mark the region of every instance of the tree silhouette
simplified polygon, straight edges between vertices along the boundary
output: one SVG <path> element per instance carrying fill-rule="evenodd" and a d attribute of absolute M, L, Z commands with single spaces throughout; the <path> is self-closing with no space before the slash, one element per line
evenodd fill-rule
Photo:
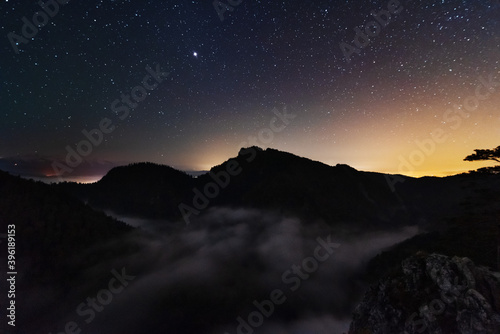
<path fill-rule="evenodd" d="M 473 161 L 492 160 L 500 163 L 500 145 L 494 149 L 474 149 L 475 153 L 468 156 L 463 161 Z M 478 169 L 478 172 L 500 173 L 500 166 L 495 166 L 493 167 L 487 167 Z"/>
<path fill-rule="evenodd" d="M 498 146 L 498 147 L 492 150 L 488 149 L 477 149 L 473 151 L 477 152 L 473 154 L 468 156 L 464 159 L 464 161 L 468 161 L 489 160 L 493 160 L 497 162 L 500 162 L 500 146 Z"/>

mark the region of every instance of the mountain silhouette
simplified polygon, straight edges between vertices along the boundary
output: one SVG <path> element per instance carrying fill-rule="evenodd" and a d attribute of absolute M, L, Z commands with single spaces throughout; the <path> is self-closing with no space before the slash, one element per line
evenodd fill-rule
<path fill-rule="evenodd" d="M 15 269 L 18 273 L 16 281 L 16 297 L 18 305 L 23 303 L 23 312 L 18 312 L 17 328 L 26 333 L 34 331 L 23 331 L 24 326 L 34 323 L 42 327 L 42 320 L 48 324 L 59 321 L 56 311 L 50 315 L 43 313 L 48 310 L 47 305 L 58 305 L 62 311 L 68 306 L 62 301 L 73 289 L 83 271 L 118 253 L 126 254 L 129 250 L 117 246 L 111 251 L 104 252 L 94 249 L 115 239 L 123 237 L 134 229 L 129 226 L 93 209 L 76 198 L 50 185 L 25 179 L 0 171 L 0 224 L 1 234 L 14 232 L 15 252 Z M 0 267 L 5 274 L 6 272 L 8 239 L 0 239 L 0 257 L 5 260 Z M 5 292 L 10 291 L 4 278 L 0 283 L 0 289 Z M 1 333 L 11 333 L 5 328 L 6 324 L 4 320 L 0 326 Z M 59 291 L 52 295 L 55 286 Z M 36 320 L 28 318 L 36 314 Z M 29 312 L 28 309 L 36 309 L 36 312 Z M 38 305 L 41 299 L 43 306 Z"/>
<path fill-rule="evenodd" d="M 344 257 L 335 254 L 319 271 L 303 282 L 305 286 L 275 311 L 274 320 L 288 323 L 309 312 L 332 315 L 345 319 L 367 282 L 378 282 L 383 277 L 400 273 L 401 261 L 422 251 L 469 258 L 477 264 L 492 267 L 496 264 L 496 227 L 500 209 L 500 178 L 496 175 L 475 173 L 442 178 L 426 177 L 418 179 L 404 176 L 360 171 L 343 164 L 331 166 L 276 149 L 242 148 L 238 155 L 214 167 L 207 173 L 194 177 L 170 167 L 151 163 L 137 163 L 112 169 L 99 181 L 93 184 L 62 183 L 49 185 L 24 179 L 0 171 L 0 224 L 4 232 L 9 224 L 16 223 L 19 269 L 18 293 L 25 312 L 19 317 L 20 331 L 31 332 L 42 328 L 48 332 L 59 332 L 68 321 L 75 320 L 88 331 L 105 329 L 109 333 L 159 332 L 163 330 L 173 333 L 203 332 L 208 325 L 213 326 L 206 333 L 217 333 L 237 327 L 236 317 L 252 313 L 254 299 L 263 300 L 269 298 L 270 287 L 284 282 L 282 274 L 314 253 L 319 235 L 345 238 L 339 251 Z M 125 268 L 139 279 L 120 302 L 112 303 L 104 314 L 88 325 L 75 314 L 75 308 L 89 296 L 96 296 L 109 280 L 111 269 Z M 169 225 L 168 229 L 146 230 L 133 228 L 105 215 L 101 210 L 109 210 L 122 216 L 150 218 L 157 224 Z M 134 317 L 119 318 L 126 310 L 133 310 Z M 403 231 L 409 226 L 424 233 L 418 234 Z M 363 319 L 367 312 L 361 312 L 356 319 Z M 308 305 L 301 298 L 310 295 Z M 0 288 L 8 289 L 4 280 Z M 6 247 L 1 250 L 6 257 Z"/>
<path fill-rule="evenodd" d="M 104 209 L 110 209 L 118 213 L 152 218 L 172 218 L 177 216 L 179 211 L 176 203 L 187 200 L 190 190 L 194 184 L 194 178 L 182 172 L 167 166 L 150 163 L 137 163 L 126 166 L 112 168 L 101 180 L 93 184 L 62 183 L 55 186 L 75 195 L 93 207 Z"/>
<path fill-rule="evenodd" d="M 149 163 L 141 163 L 114 168 L 99 181 L 90 185 L 70 183 L 62 183 L 57 186 L 79 197 L 93 207 L 112 210 L 120 214 L 136 215 L 151 218 L 179 219 L 183 216 L 178 206 L 183 204 L 192 208 L 196 211 L 204 211 L 196 208 L 194 202 L 197 193 L 201 193 L 205 202 L 210 202 L 203 209 L 209 206 L 239 206 L 272 210 L 302 216 L 311 219 L 323 219 L 338 223 L 355 221 L 374 226 L 392 219 L 402 207 L 399 199 L 389 186 L 383 174 L 359 172 L 345 164 L 333 167 L 288 153 L 272 149 L 263 150 L 255 147 L 240 150 L 239 155 L 213 168 L 207 173 L 195 178 L 173 168 Z M 234 164 L 237 175 L 228 175 L 227 171 Z M 217 196 L 210 196 L 213 191 L 217 191 Z"/>
<path fill-rule="evenodd" d="M 129 226 L 93 209 L 76 198 L 50 185 L 44 183 L 27 180 L 17 176 L 13 176 L 6 172 L 0 171 L 0 220 L 2 231 L 7 231 L 7 225 L 14 224 L 16 233 L 21 236 L 17 243 L 18 248 L 17 255 L 23 257 L 31 257 L 30 264 L 33 276 L 43 271 L 45 275 L 36 277 L 38 281 L 50 280 L 63 271 L 60 267 L 75 253 L 92 245 L 101 243 L 132 230 Z M 40 261 L 51 258 L 50 263 Z"/>
<path fill-rule="evenodd" d="M 196 178 L 167 166 L 145 163 L 114 168 L 98 182 L 90 185 L 67 183 L 56 185 L 88 202 L 93 207 L 110 210 L 125 215 L 165 219 L 175 221 L 196 221 L 212 208 L 221 207 L 260 209 L 300 218 L 305 222 L 320 221 L 330 226 L 362 231 L 389 229 L 410 225 L 418 226 L 428 233 L 417 236 L 373 259 L 369 267 L 368 278 L 375 279 L 405 258 L 420 250 L 442 253 L 451 256 L 467 256 L 482 265 L 495 266 L 496 258 L 493 251 L 496 243 L 497 216 L 500 212 L 500 177 L 487 174 L 463 174 L 441 178 L 433 177 L 414 178 L 405 176 L 359 171 L 345 164 L 329 165 L 270 148 L 249 147 L 241 149 L 237 156 L 214 167 L 207 173 Z"/>
<path fill-rule="evenodd" d="M 56 186 L 75 195 L 93 207 L 112 210 L 118 214 L 160 219 L 177 220 L 184 218 L 189 221 L 195 220 L 210 207 L 242 207 L 271 210 L 312 220 L 318 219 L 330 224 L 373 229 L 415 224 L 430 228 L 445 217 L 462 212 L 461 202 L 477 197 L 476 189 L 470 184 L 480 182 L 480 187 L 495 188 L 488 177 L 464 175 L 442 178 L 428 177 L 417 179 L 405 176 L 359 171 L 347 165 L 339 164 L 332 166 L 270 148 L 265 150 L 255 147 L 241 149 L 237 156 L 226 161 L 196 178 L 170 167 L 149 163 L 141 163 L 114 168 L 97 183 L 88 184 L 63 183 Z"/>

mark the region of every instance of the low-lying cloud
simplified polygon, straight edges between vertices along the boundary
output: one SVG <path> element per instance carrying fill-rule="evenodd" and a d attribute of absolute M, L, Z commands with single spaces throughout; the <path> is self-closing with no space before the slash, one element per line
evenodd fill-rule
<path fill-rule="evenodd" d="M 238 317 L 245 319 L 256 309 L 253 302 L 269 299 L 273 290 L 281 290 L 287 299 L 282 305 L 275 305 L 273 312 L 254 332 L 263 334 L 342 333 L 347 331 L 352 311 L 366 288 L 359 279 L 359 274 L 366 262 L 383 249 L 417 234 L 417 229 L 412 227 L 391 231 L 374 232 L 355 235 L 320 222 L 305 222 L 293 217 L 284 217 L 274 213 L 245 209 L 213 208 L 187 226 L 183 223 L 140 220 L 122 217 L 147 232 L 135 232 L 126 240 L 117 240 L 106 248 L 121 247 L 126 244 L 135 245 L 137 251 L 130 255 L 117 257 L 85 272 L 81 278 L 88 286 L 74 286 L 76 290 L 91 291 L 94 285 L 96 294 L 101 283 L 96 281 L 95 277 L 103 277 L 113 269 L 125 268 L 136 279 L 87 325 L 72 310 L 57 326 L 62 327 L 67 319 L 74 318 L 87 333 L 143 333 L 149 331 L 175 333 L 237 333 Z M 300 287 L 292 291 L 292 284 L 283 280 L 283 274 L 295 265 L 300 266 L 306 258 L 312 257 L 320 239 L 325 240 L 330 236 L 332 242 L 339 244 L 338 248 L 300 282 Z"/>

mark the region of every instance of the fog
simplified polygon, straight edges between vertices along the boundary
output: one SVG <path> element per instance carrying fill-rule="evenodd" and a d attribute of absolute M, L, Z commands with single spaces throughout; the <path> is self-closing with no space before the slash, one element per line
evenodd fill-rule
<path fill-rule="evenodd" d="M 354 234 L 344 229 L 338 231 L 324 222 L 306 222 L 293 217 L 284 217 L 274 213 L 245 209 L 213 208 L 188 225 L 178 222 L 153 221 L 129 217 L 118 217 L 124 221 L 140 228 L 125 240 L 117 240 L 108 245 L 103 245 L 99 251 L 125 245 L 134 245 L 136 250 L 130 255 L 117 256 L 111 261 L 103 262 L 82 274 L 81 285 L 75 287 L 75 296 L 83 290 L 94 296 L 109 283 L 112 268 L 119 271 L 124 267 L 127 275 L 136 277 L 91 320 L 75 313 L 76 307 L 86 299 L 75 300 L 75 308 L 71 309 L 58 326 L 61 330 L 67 321 L 75 321 L 85 333 L 136 333 L 168 331 L 168 333 L 261 333 L 265 334 L 334 333 L 347 332 L 352 311 L 366 288 L 358 278 L 366 262 L 383 249 L 416 235 L 418 231 L 414 226 L 396 230 Z M 268 300 L 266 312 L 258 310 L 254 304 Z M 272 291 L 281 291 L 280 304 L 272 301 Z M 294 265 L 303 269 L 294 272 Z M 247 324 L 242 326 L 239 317 Z M 255 318 L 248 318 L 253 311 Z"/>

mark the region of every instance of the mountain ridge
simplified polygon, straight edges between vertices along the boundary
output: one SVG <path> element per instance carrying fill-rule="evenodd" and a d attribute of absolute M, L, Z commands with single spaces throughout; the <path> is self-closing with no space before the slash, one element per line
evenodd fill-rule
<path fill-rule="evenodd" d="M 264 150 L 258 147 L 241 148 L 237 155 L 211 168 L 209 172 L 195 178 L 171 167 L 150 163 L 140 163 L 114 168 L 95 184 L 82 185 L 63 183 L 55 186 L 61 187 L 97 208 L 110 209 L 118 213 L 158 219 L 178 220 L 183 217 L 180 206 L 193 213 L 194 218 L 210 206 L 240 206 L 272 210 L 314 219 L 322 219 L 338 223 L 361 222 L 367 227 L 391 222 L 396 225 L 413 224 L 430 219 L 427 211 L 440 214 L 444 211 L 458 210 L 456 206 L 460 196 L 470 196 L 458 190 L 465 188 L 468 180 L 480 179 L 480 176 L 461 175 L 439 178 L 414 178 L 398 175 L 359 171 L 345 164 L 330 165 L 271 148 Z M 221 180 L 213 179 L 217 175 L 227 175 L 228 168 L 234 168 L 234 175 L 230 175 L 228 184 L 221 186 Z M 202 197 L 204 205 L 195 205 L 195 200 Z M 439 208 L 436 203 L 438 192 L 440 196 Z M 210 186 L 216 195 L 208 193 Z M 132 183 L 134 187 L 128 187 L 126 183 Z"/>
<path fill-rule="evenodd" d="M 183 204 L 192 208 L 197 191 L 204 193 L 204 187 L 215 182 L 214 176 L 225 172 L 233 164 L 239 173 L 231 176 L 227 186 L 219 187 L 217 196 L 209 199 L 210 206 L 241 206 L 274 210 L 291 214 L 303 215 L 316 219 L 324 219 L 336 221 L 365 220 L 375 215 L 365 209 L 384 211 L 385 206 L 400 206 L 399 200 L 391 190 L 383 174 L 359 171 L 347 165 L 330 166 L 317 161 L 269 148 L 265 150 L 257 147 L 241 148 L 236 157 L 231 158 L 214 167 L 210 171 L 195 178 L 171 167 L 149 163 L 142 163 L 114 168 L 95 184 L 79 185 L 72 183 L 62 183 L 56 186 L 67 190 L 93 206 L 102 209 L 109 208 L 121 214 L 139 215 L 147 217 L 176 220 L 182 217 L 179 206 Z M 377 219 L 384 221 L 391 212 L 380 212 Z M 359 209 L 357 213 L 351 212 L 352 203 L 356 203 Z M 375 196 L 381 204 L 373 208 Z M 138 194 L 125 194 L 133 188 Z M 151 175 L 156 175 L 157 182 L 152 181 Z M 133 183 L 134 187 L 126 187 L 129 182 Z"/>

